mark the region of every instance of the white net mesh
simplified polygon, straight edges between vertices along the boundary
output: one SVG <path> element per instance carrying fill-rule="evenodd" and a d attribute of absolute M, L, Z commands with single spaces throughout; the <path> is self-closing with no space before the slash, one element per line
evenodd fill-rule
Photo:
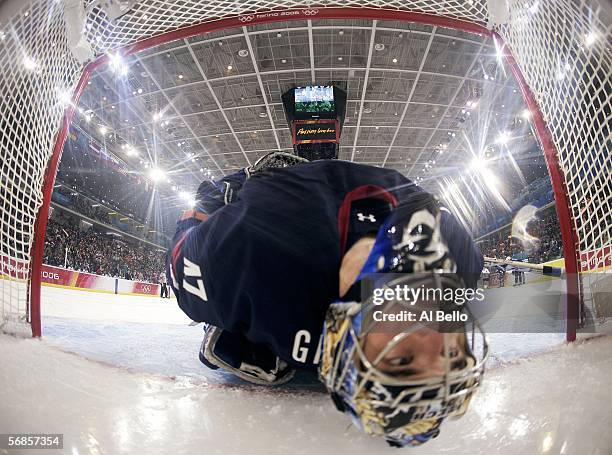
<path fill-rule="evenodd" d="M 578 240 L 578 256 L 585 270 L 610 263 L 612 185 L 610 177 L 609 137 L 611 86 L 610 17 L 592 1 L 558 0 L 552 7 L 536 0 L 510 0 L 508 22 L 495 27 L 515 58 L 540 107 L 557 149 Z M 0 125 L 1 207 L 0 232 L 1 286 L 0 323 L 4 331 L 20 325 L 27 327 L 31 252 L 36 217 L 43 200 L 44 177 L 65 107 L 65 94 L 74 92 L 83 67 L 72 55 L 66 31 L 64 3 L 53 0 L 37 0 L 25 5 L 0 26 Z M 86 1 L 87 21 L 84 33 L 96 56 L 172 30 L 240 15 L 245 26 L 255 21 L 257 13 L 268 13 L 268 19 L 285 20 L 282 10 L 312 7 L 308 17 L 316 21 L 318 11 L 339 7 L 360 10 L 365 7 L 379 10 L 412 11 L 482 24 L 490 22 L 486 0 L 403 0 L 399 1 L 367 0 L 330 1 L 282 0 L 197 1 L 193 0 L 147 0 L 139 2 L 117 2 L 135 6 L 112 21 L 95 1 Z"/>

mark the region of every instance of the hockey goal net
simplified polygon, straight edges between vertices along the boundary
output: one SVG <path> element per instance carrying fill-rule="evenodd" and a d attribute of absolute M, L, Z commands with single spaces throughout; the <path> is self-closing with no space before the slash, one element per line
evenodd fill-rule
<path fill-rule="evenodd" d="M 0 201 L 2 214 L 0 220 L 0 331 L 40 333 L 40 278 L 45 231 L 56 170 L 74 107 L 92 69 L 105 62 L 109 51 L 127 54 L 169 41 L 221 29 L 283 20 L 360 19 L 404 20 L 493 35 L 504 44 L 505 56 L 522 88 L 547 161 L 563 236 L 568 296 L 568 339 L 573 339 L 583 305 L 592 300 L 592 276 L 585 273 L 610 266 L 612 253 L 611 218 L 612 185 L 610 156 L 611 88 L 610 16 L 603 3 L 580 0 L 559 0 L 553 3 L 536 0 L 344 0 L 266 0 L 222 1 L 170 0 L 166 1 L 98 0 L 6 0 L 0 8 Z"/>

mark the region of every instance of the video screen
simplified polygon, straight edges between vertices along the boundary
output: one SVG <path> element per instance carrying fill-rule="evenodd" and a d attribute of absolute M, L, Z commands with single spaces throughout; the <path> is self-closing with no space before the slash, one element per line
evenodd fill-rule
<path fill-rule="evenodd" d="M 332 86 L 308 86 L 306 87 L 297 87 L 295 90 L 295 113 L 333 113 L 335 110 L 334 95 Z"/>

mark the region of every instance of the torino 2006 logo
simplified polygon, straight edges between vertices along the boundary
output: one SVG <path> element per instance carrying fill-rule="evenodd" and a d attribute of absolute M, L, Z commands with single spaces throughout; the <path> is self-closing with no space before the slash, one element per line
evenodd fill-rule
<path fill-rule="evenodd" d="M 305 9 L 303 10 L 298 10 L 275 12 L 265 13 L 253 15 L 244 15 L 239 17 L 240 22 L 246 23 L 251 22 L 256 19 L 261 20 L 269 18 L 273 18 L 278 17 L 280 18 L 293 16 L 297 16 L 302 14 L 306 16 L 314 16 L 319 13 L 319 9 Z"/>

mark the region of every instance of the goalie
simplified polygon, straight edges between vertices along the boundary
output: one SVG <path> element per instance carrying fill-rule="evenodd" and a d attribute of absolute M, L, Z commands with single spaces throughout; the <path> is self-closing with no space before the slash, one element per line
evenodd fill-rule
<path fill-rule="evenodd" d="M 367 433 L 381 435 L 393 446 L 418 445 L 436 436 L 445 417 L 462 415 L 481 379 L 487 350 L 485 336 L 471 320 L 472 336 L 467 336 L 469 322 L 461 322 L 451 330 L 443 330 L 441 324 L 375 322 L 372 295 L 361 291 L 367 276 L 373 276 L 377 287 L 396 286 L 447 289 L 474 288 L 483 266 L 482 256 L 475 248 L 470 236 L 436 200 L 396 171 L 336 160 L 307 161 L 292 155 L 273 152 L 252 167 L 214 183 L 205 181 L 198 190 L 195 208 L 182 215 L 167 259 L 167 273 L 180 307 L 192 320 L 206 323 L 199 360 L 212 369 L 222 368 L 250 382 L 274 386 L 291 380 L 296 369 L 317 370 L 338 409 L 350 415 L 354 423 Z M 392 299 L 383 306 L 390 315 L 404 310 L 404 303 Z M 422 300 L 416 305 L 446 311 L 442 302 Z M 475 341 L 480 344 L 481 355 L 476 355 Z M 460 312 L 469 316 L 469 310 L 461 305 Z"/>

